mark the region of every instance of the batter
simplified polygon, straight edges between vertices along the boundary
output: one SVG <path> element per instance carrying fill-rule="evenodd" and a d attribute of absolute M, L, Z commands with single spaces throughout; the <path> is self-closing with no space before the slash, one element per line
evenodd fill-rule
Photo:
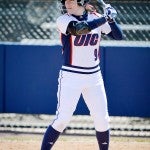
<path fill-rule="evenodd" d="M 50 150 L 60 135 L 68 124 L 75 110 L 80 97 L 81 93 L 87 106 L 93 119 L 96 132 L 96 136 L 100 150 L 108 150 L 109 144 L 109 117 L 107 105 L 107 100 L 100 68 L 99 49 L 101 39 L 101 35 L 104 34 L 116 40 L 122 40 L 122 32 L 118 25 L 113 17 L 116 12 L 114 8 L 109 5 L 104 10 L 104 15 L 99 14 L 95 11 L 94 7 L 89 4 L 89 0 L 61 0 L 62 8 L 66 8 L 61 11 L 66 12 L 57 18 L 57 26 L 59 30 L 62 44 L 62 54 L 64 59 L 62 67 L 60 71 L 59 76 L 58 82 L 59 82 L 57 95 L 58 101 L 57 107 L 56 116 L 51 125 L 47 129 L 43 139 L 41 150 Z"/>

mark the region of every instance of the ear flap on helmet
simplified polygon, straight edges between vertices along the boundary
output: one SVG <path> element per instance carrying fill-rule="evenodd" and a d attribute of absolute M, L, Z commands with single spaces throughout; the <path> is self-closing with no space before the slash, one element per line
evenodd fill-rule
<path fill-rule="evenodd" d="M 61 3 L 64 4 L 65 4 L 65 0 L 61 0 Z"/>
<path fill-rule="evenodd" d="M 82 5 L 82 6 L 89 2 L 89 0 L 77 0 L 78 4 Z"/>

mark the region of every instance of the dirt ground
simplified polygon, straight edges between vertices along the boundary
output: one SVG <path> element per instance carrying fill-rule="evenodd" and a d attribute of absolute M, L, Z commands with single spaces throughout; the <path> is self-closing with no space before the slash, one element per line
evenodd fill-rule
<path fill-rule="evenodd" d="M 5 133 L 0 133 L 0 150 L 40 150 L 40 147 L 43 135 L 41 134 L 25 134 Z M 62 135 L 58 140 L 55 145 L 54 144 L 53 150 L 98 150 L 98 146 L 96 141 L 95 136 L 78 136 Z M 150 139 L 148 138 L 143 138 L 115 137 L 111 137 L 110 148 L 110 150 L 150 150 Z"/>

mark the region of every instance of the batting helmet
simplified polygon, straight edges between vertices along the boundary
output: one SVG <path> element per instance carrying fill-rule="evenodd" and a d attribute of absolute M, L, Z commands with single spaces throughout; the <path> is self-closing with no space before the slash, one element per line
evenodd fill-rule
<path fill-rule="evenodd" d="M 78 4 L 83 6 L 85 3 L 89 2 L 89 0 L 77 0 Z M 64 4 L 65 4 L 65 0 L 61 0 L 61 3 Z"/>
<path fill-rule="evenodd" d="M 59 5 L 60 10 L 61 8 L 61 13 L 66 13 L 65 0 L 61 0 L 58 2 L 61 2 L 61 6 Z M 83 6 L 91 0 L 77 0 L 78 5 Z"/>

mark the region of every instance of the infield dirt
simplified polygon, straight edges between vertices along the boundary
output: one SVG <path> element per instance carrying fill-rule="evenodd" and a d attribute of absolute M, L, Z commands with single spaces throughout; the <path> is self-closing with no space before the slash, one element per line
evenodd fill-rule
<path fill-rule="evenodd" d="M 13 133 L 1 132 L 0 135 L 0 150 L 40 150 L 40 147 L 43 135 L 41 134 L 19 134 Z M 97 142 L 95 136 L 80 136 L 62 135 L 58 140 L 55 145 L 54 144 L 53 150 L 98 150 L 98 147 Z M 121 137 L 111 137 L 110 148 L 110 150 L 150 150 L 150 139 L 148 138 L 141 138 Z"/>

